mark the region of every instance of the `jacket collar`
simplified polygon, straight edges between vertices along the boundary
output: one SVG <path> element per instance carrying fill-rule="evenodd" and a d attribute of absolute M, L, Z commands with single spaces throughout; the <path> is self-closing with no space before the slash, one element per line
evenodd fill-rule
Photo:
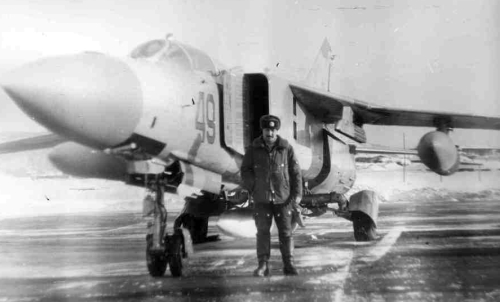
<path fill-rule="evenodd" d="M 284 139 L 282 138 L 278 135 L 275 147 L 278 149 L 286 149 L 288 146 L 288 142 Z M 263 138 L 262 135 L 261 135 L 253 141 L 253 147 L 260 148 L 266 148 L 266 146 Z"/>

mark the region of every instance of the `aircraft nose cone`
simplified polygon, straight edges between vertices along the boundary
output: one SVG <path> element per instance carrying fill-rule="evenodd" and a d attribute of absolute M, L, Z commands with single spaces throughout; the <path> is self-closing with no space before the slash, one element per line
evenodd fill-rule
<path fill-rule="evenodd" d="M 55 57 L 42 60 L 26 65 L 7 74 L 3 81 L 2 85 L 7 94 L 12 98 L 25 113 L 52 131 L 73 140 L 96 147 L 104 148 L 116 145 L 124 141 L 131 136 L 140 119 L 142 107 L 142 95 L 140 83 L 135 74 L 125 62 L 102 54 L 94 53 L 84 53 L 79 55 Z"/>

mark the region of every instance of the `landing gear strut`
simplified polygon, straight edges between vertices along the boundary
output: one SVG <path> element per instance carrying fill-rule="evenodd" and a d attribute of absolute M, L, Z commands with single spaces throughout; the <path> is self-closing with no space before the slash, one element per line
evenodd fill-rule
<path fill-rule="evenodd" d="M 178 277 L 182 276 L 183 263 L 183 259 L 188 257 L 192 252 L 192 244 L 189 231 L 179 228 L 174 228 L 174 232 L 171 236 L 166 233 L 167 212 L 164 203 L 164 189 L 161 184 L 157 184 L 155 190 L 154 208 L 153 215 L 154 215 L 153 222 L 148 225 L 149 231 L 145 241 L 147 241 L 146 252 L 147 267 L 151 276 L 156 277 L 160 277 L 164 275 L 168 264 L 171 273 L 173 277 Z"/>

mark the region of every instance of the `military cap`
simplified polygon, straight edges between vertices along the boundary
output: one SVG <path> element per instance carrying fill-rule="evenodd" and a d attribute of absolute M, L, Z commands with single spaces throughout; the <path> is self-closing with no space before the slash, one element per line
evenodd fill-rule
<path fill-rule="evenodd" d="M 277 117 L 273 115 L 265 115 L 260 118 L 260 125 L 261 129 L 270 129 L 279 130 L 281 125 L 280 119 Z"/>

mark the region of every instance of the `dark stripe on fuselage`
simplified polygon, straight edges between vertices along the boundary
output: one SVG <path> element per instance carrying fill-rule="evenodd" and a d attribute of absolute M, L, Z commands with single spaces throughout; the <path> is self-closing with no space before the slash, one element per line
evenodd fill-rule
<path fill-rule="evenodd" d="M 128 145 L 132 143 L 135 143 L 139 149 L 148 154 L 155 156 L 160 154 L 162 150 L 166 147 L 166 144 L 156 140 L 139 134 L 133 133 L 126 141 L 114 147 L 119 147 Z"/>
<path fill-rule="evenodd" d="M 318 185 L 325 181 L 329 175 L 331 170 L 331 160 L 330 156 L 331 156 L 329 145 L 329 136 L 326 130 L 323 129 L 323 160 L 322 167 L 318 175 L 313 179 L 308 182 L 308 186 L 309 188 L 313 188 Z"/>

